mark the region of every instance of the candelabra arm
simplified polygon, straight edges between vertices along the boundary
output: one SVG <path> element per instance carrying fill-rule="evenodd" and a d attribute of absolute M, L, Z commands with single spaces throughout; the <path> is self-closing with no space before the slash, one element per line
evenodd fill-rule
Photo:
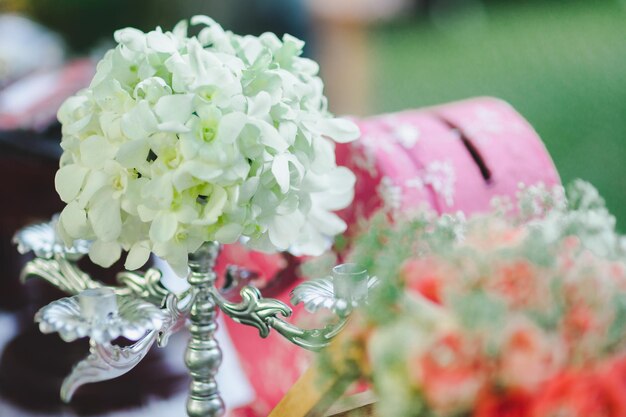
<path fill-rule="evenodd" d="M 69 294 L 75 295 L 86 289 L 102 287 L 102 284 L 90 278 L 89 275 L 80 270 L 74 262 L 70 261 L 62 254 L 55 254 L 53 258 L 48 259 L 42 258 L 36 258 L 28 262 L 23 269 L 20 276 L 21 281 L 24 282 L 31 278 L 40 278 L 48 282 L 62 291 Z"/>
<path fill-rule="evenodd" d="M 341 318 L 338 323 L 330 325 L 320 329 L 302 329 L 284 320 L 278 316 L 289 317 L 292 313 L 292 309 L 280 300 L 262 297 L 260 292 L 256 287 L 246 286 L 240 292 L 242 301 L 238 303 L 230 302 L 223 298 L 216 289 L 212 287 L 212 294 L 220 310 L 235 321 L 239 323 L 257 328 L 261 337 L 266 338 L 272 328 L 289 341 L 303 348 L 314 351 L 318 351 L 329 345 L 330 341 L 344 326 L 347 320 L 346 318 Z"/>
<path fill-rule="evenodd" d="M 117 274 L 117 282 L 123 286 L 117 290 L 119 295 L 131 295 L 145 300 L 159 306 L 163 306 L 168 295 L 169 291 L 161 284 L 162 272 L 156 269 L 152 268 L 144 272 L 131 272 L 127 271 Z M 180 294 L 177 298 L 183 299 L 187 294 Z"/>
<path fill-rule="evenodd" d="M 280 316 L 289 317 L 293 310 L 280 300 L 269 298 L 263 298 L 259 290 L 250 286 L 243 287 L 240 293 L 242 301 L 238 303 L 230 302 L 223 297 L 218 290 L 212 287 L 211 291 L 218 307 L 227 315 L 237 322 L 255 327 L 259 330 L 261 337 L 267 337 L 273 327 L 278 333 L 292 343 L 311 351 L 318 351 L 328 346 L 333 338 L 345 327 L 353 308 L 366 301 L 368 292 L 377 285 L 378 281 L 377 277 L 370 277 L 364 269 L 355 264 L 343 264 L 333 268 L 333 276 L 307 281 L 301 284 L 292 291 L 291 302 L 295 305 L 302 303 L 307 311 L 314 313 L 323 308 L 332 311 L 339 318 L 337 322 L 321 328 L 309 329 L 303 329 L 282 319 Z"/>
<path fill-rule="evenodd" d="M 134 368 L 146 355 L 157 338 L 157 331 L 153 330 L 144 337 L 132 345 L 125 347 L 116 346 L 109 343 L 99 344 L 92 339 L 90 342 L 90 353 L 87 358 L 76 364 L 68 377 L 64 380 L 61 390 L 61 398 L 65 403 L 69 403 L 76 390 L 85 384 L 103 381 L 113 379 L 125 374 Z"/>
<path fill-rule="evenodd" d="M 328 325 L 320 329 L 302 329 L 277 317 L 268 317 L 267 324 L 292 343 L 305 349 L 316 352 L 321 350 L 328 346 L 333 338 L 344 328 L 348 320 L 347 318 L 341 318 L 337 323 Z"/>
<path fill-rule="evenodd" d="M 260 291 L 256 288 L 251 286 L 247 286 L 241 289 L 240 293 L 242 301 L 238 303 L 230 302 L 223 297 L 215 287 L 210 288 L 212 295 L 221 311 L 235 321 L 239 323 L 257 328 L 261 337 L 266 338 L 270 333 L 269 319 L 278 315 L 289 317 L 292 313 L 291 308 L 281 301 L 269 298 L 262 298 Z"/>

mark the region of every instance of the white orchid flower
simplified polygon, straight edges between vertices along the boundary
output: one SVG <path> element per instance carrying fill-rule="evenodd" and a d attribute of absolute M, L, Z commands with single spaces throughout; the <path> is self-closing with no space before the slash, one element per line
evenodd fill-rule
<path fill-rule="evenodd" d="M 99 64 L 91 86 L 65 101 L 58 114 L 63 131 L 61 166 L 55 180 L 56 189 L 66 205 L 57 227 L 68 245 L 74 239 L 93 239 L 90 256 L 94 262 L 108 267 L 127 250 L 126 269 L 141 268 L 152 252 L 166 260 L 180 276 L 187 273 L 187 256 L 207 240 L 232 243 L 242 238 L 252 247 L 265 251 L 288 250 L 304 254 L 318 254 L 327 248 L 333 236 L 345 230 L 345 224 L 333 213 L 351 203 L 355 177 L 347 170 L 336 166 L 333 143 L 357 139 L 358 130 L 352 122 L 330 116 L 316 62 L 301 57 L 303 42 L 287 35 L 281 39 L 272 34 L 243 37 L 227 32 L 207 16 L 195 16 L 190 24 L 203 26 L 197 36 L 187 36 L 187 22 L 181 22 L 170 32 L 159 29 L 146 33 L 130 28 L 115 32 L 116 47 L 107 53 Z"/>

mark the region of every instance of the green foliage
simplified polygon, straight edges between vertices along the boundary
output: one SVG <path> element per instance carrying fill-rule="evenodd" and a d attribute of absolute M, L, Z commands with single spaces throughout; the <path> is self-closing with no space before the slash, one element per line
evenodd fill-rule
<path fill-rule="evenodd" d="M 504 318 L 507 311 L 507 306 L 503 301 L 495 298 L 481 291 L 477 291 L 469 294 L 455 294 L 451 299 L 455 315 L 459 318 L 462 325 L 471 330 L 487 329 L 491 327 L 502 327 Z"/>

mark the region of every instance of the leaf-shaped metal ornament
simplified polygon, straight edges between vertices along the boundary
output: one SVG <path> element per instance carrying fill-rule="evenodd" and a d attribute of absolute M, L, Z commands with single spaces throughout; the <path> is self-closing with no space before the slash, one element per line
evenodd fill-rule
<path fill-rule="evenodd" d="M 21 254 L 25 254 L 31 251 L 39 258 L 50 259 L 57 255 L 61 255 L 65 257 L 69 260 L 78 260 L 84 255 L 88 253 L 91 243 L 86 240 L 76 240 L 72 247 L 66 247 L 56 230 L 56 226 L 58 221 L 58 215 L 55 215 L 50 222 L 34 224 L 23 228 L 16 233 L 13 238 L 13 242 L 17 245 L 17 249 Z"/>
<path fill-rule="evenodd" d="M 103 344 L 99 344 L 92 340 L 90 342 L 90 352 L 89 356 L 75 366 L 69 376 L 64 380 L 61 390 L 61 398 L 64 402 L 69 403 L 76 390 L 85 384 L 103 381 L 113 379 L 125 374 L 134 368 L 146 355 L 157 338 L 157 330 L 152 330 L 142 338 L 131 346 L 123 347 L 112 345 L 108 343 Z"/>
<path fill-rule="evenodd" d="M 24 282 L 31 278 L 39 278 L 43 279 L 62 291 L 69 294 L 77 294 L 84 290 L 92 288 L 101 288 L 102 284 L 90 278 L 87 274 L 80 270 L 76 264 L 56 254 L 54 259 L 49 259 L 37 258 L 28 262 L 22 270 L 20 276 L 21 281 Z"/>
<path fill-rule="evenodd" d="M 188 300 L 179 301 L 175 295 L 170 293 L 167 296 L 165 300 L 165 309 L 163 311 L 167 313 L 165 322 L 158 334 L 157 342 L 159 347 L 165 347 L 167 344 L 171 335 L 177 332 L 185 327 L 193 301 L 192 296 L 190 296 Z M 181 303 L 184 306 L 180 307 Z"/>
<path fill-rule="evenodd" d="M 56 230 L 58 216 L 54 216 L 50 222 L 36 224 L 23 228 L 14 235 L 13 240 L 19 252 L 23 254 L 33 251 L 36 258 L 28 262 L 22 270 L 20 277 L 23 282 L 30 278 L 36 277 L 43 279 L 63 291 L 70 294 L 76 294 L 86 289 L 93 288 L 98 288 L 103 285 L 95 281 L 79 269 L 75 262 L 88 252 L 91 242 L 84 240 L 76 240 L 73 246 L 69 248 L 64 245 Z"/>
<path fill-rule="evenodd" d="M 348 320 L 348 317 L 342 317 L 337 323 L 328 325 L 319 329 L 303 329 L 293 325 L 277 317 L 272 316 L 267 319 L 267 324 L 288 340 L 296 345 L 311 351 L 317 352 L 328 346 L 332 340 L 345 326 Z"/>
<path fill-rule="evenodd" d="M 40 330 L 45 334 L 57 332 L 64 341 L 69 342 L 84 337 L 88 337 L 99 344 L 106 344 L 119 337 L 135 341 L 140 339 L 148 332 L 160 330 L 167 319 L 166 313 L 162 312 L 159 308 L 143 300 L 126 297 L 117 297 L 118 311 L 102 317 L 90 318 L 81 307 L 80 295 L 60 299 L 52 302 L 38 311 L 34 320 L 39 323 Z"/>
<path fill-rule="evenodd" d="M 329 276 L 303 282 L 292 290 L 290 300 L 293 305 L 302 303 L 307 311 L 311 313 L 315 313 L 322 308 L 327 309 L 341 316 L 345 314 L 350 310 L 366 300 L 366 298 L 354 298 L 350 299 L 342 297 L 342 295 L 336 293 L 334 280 L 342 278 L 335 276 Z M 367 291 L 371 290 L 378 284 L 378 277 L 366 277 Z"/>
<path fill-rule="evenodd" d="M 345 300 L 340 300 L 335 297 L 332 277 L 328 277 L 311 280 L 303 282 L 293 289 L 290 295 L 290 300 L 293 305 L 303 304 L 306 310 L 312 314 L 323 308 L 333 311 L 338 308 L 344 308 L 348 306 Z"/>
<path fill-rule="evenodd" d="M 133 295 L 157 305 L 162 305 L 169 293 L 167 289 L 161 284 L 162 272 L 159 270 L 152 268 L 143 273 L 131 272 L 127 271 L 119 273 L 117 276 L 117 281 L 125 287 L 124 290 Z"/>
<path fill-rule="evenodd" d="M 211 288 L 212 294 L 217 304 L 222 311 L 236 322 L 257 328 L 261 337 L 265 338 L 269 335 L 270 329 L 267 323 L 269 317 L 274 317 L 280 314 L 285 317 L 291 316 L 292 312 L 291 308 L 279 300 L 268 298 L 263 298 L 259 290 L 255 287 L 247 286 L 242 289 L 240 293 L 242 301 L 238 303 L 229 302 L 223 297 L 215 287 Z"/>

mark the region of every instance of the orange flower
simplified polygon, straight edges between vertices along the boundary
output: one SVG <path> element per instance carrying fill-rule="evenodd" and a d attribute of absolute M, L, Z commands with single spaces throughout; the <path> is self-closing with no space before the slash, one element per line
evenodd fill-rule
<path fill-rule="evenodd" d="M 412 370 L 416 385 L 420 387 L 430 408 L 442 415 L 447 415 L 471 408 L 486 379 L 486 371 L 477 344 L 470 340 L 464 339 L 461 334 L 447 333 L 438 339 L 424 355 L 420 357 Z"/>
<path fill-rule="evenodd" d="M 623 389 L 619 389 L 614 380 L 606 378 L 592 371 L 567 371 L 562 373 L 549 382 L 539 392 L 531 408 L 530 417 L 556 417 L 560 416 L 577 417 L 626 417 L 626 407 Z"/>
<path fill-rule="evenodd" d="M 497 373 L 500 381 L 505 387 L 529 391 L 534 391 L 544 382 L 555 375 L 563 364 L 565 356 L 564 350 L 555 338 L 550 338 L 531 322 L 519 321 L 510 325 L 511 329 L 506 334 Z"/>
<path fill-rule="evenodd" d="M 442 287 L 446 274 L 445 268 L 433 258 L 425 258 L 423 259 L 410 259 L 401 267 L 401 274 L 409 291 L 415 291 L 431 301 L 441 304 L 442 300 Z"/>
<path fill-rule="evenodd" d="M 542 276 L 538 278 L 536 268 L 526 260 L 516 260 L 496 267 L 493 278 L 489 281 L 489 288 L 505 299 L 511 307 L 516 308 L 528 307 L 541 299 L 540 293 L 541 281 Z"/>

